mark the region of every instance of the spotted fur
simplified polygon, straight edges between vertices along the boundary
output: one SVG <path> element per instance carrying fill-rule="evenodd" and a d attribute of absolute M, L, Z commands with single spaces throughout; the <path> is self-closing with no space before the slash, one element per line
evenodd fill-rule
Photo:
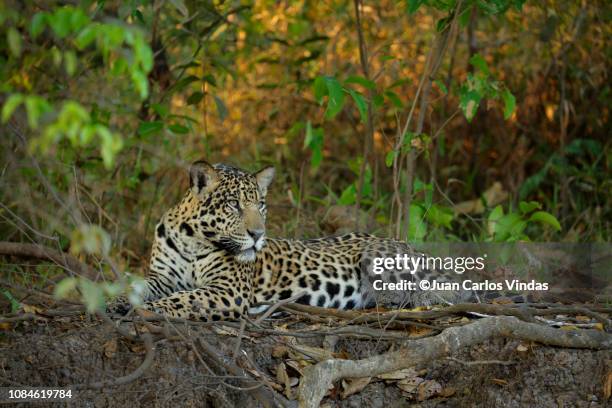
<path fill-rule="evenodd" d="M 274 169 L 270 167 L 253 174 L 234 167 L 220 164 L 212 165 L 198 160 L 190 169 L 190 188 L 180 203 L 165 214 L 155 228 L 155 238 L 150 261 L 150 271 L 143 297 L 145 308 L 168 316 L 204 320 L 235 319 L 248 312 L 260 311 L 258 304 L 274 302 L 302 295 L 295 302 L 309 305 L 347 309 L 360 308 L 379 300 L 372 291 L 370 283 L 374 277 L 369 273 L 372 257 L 386 254 L 413 253 L 412 249 L 403 243 L 359 233 L 309 240 L 270 239 L 265 237 L 266 193 L 274 175 Z M 387 299 L 391 302 L 407 301 L 416 304 L 431 303 L 435 295 L 414 293 L 411 298 Z M 424 279 L 429 272 L 420 271 L 414 276 L 404 272 L 387 278 L 391 281 L 401 278 Z M 111 310 L 126 311 L 125 304 L 118 303 Z"/>

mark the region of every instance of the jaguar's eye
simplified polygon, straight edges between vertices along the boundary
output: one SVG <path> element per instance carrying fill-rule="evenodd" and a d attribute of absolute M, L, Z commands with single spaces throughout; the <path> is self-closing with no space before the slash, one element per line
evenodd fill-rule
<path fill-rule="evenodd" d="M 258 207 L 260 211 L 263 211 L 266 207 L 266 205 L 264 201 L 261 201 L 258 203 Z"/>
<path fill-rule="evenodd" d="M 236 200 L 229 200 L 226 205 L 232 210 L 237 211 L 239 210 L 239 202 Z"/>

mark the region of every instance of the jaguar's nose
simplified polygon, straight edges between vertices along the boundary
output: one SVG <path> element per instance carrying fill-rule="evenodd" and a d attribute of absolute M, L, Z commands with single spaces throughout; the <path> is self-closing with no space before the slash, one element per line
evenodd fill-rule
<path fill-rule="evenodd" d="M 252 230 L 251 229 L 247 230 L 248 233 L 252 238 L 254 242 L 257 242 L 265 232 L 263 229 L 254 229 Z"/>

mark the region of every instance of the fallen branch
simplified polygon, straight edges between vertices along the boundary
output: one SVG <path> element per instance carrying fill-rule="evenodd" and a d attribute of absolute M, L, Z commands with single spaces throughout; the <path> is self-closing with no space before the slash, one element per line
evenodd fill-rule
<path fill-rule="evenodd" d="M 518 361 L 513 361 L 491 360 L 481 360 L 469 361 L 465 361 L 452 357 L 447 357 L 447 360 L 456 362 L 466 366 L 487 365 L 502 365 L 506 366 L 513 365 L 518 363 Z"/>
<path fill-rule="evenodd" d="M 385 323 L 392 319 L 402 320 L 407 319 L 415 320 L 432 319 L 454 315 L 458 313 L 479 313 L 491 315 L 505 315 L 514 316 L 528 322 L 536 322 L 532 314 L 534 310 L 527 308 L 519 308 L 496 304 L 474 303 L 465 303 L 453 305 L 438 309 L 423 311 L 410 311 L 396 310 L 380 312 L 376 311 L 372 312 L 366 311 L 331 309 L 299 304 L 289 304 L 281 307 L 283 310 L 305 312 L 309 314 L 348 320 L 352 323 L 372 323 L 376 322 Z"/>
<path fill-rule="evenodd" d="M 34 244 L 0 241 L 0 255 L 9 256 L 13 256 L 25 258 L 30 258 L 51 261 L 64 268 L 78 275 L 93 279 L 99 274 L 88 265 L 83 263 L 72 255 L 62 252 L 53 249 L 42 245 Z"/>
<path fill-rule="evenodd" d="M 575 348 L 608 349 L 612 348 L 612 335 L 601 331 L 590 330 L 564 331 L 533 323 L 523 322 L 515 317 L 502 316 L 485 318 L 468 325 L 446 329 L 439 336 L 411 341 L 404 347 L 396 351 L 361 360 L 350 360 L 330 359 L 304 369 L 304 375 L 299 387 L 299 407 L 318 407 L 325 393 L 335 381 L 346 378 L 370 377 L 384 373 L 420 365 L 452 354 L 467 346 L 475 345 L 493 337 L 504 337 L 537 342 L 548 345 Z"/>
<path fill-rule="evenodd" d="M 15 316 L 5 317 L 0 317 L 0 324 L 11 323 L 22 321 L 35 320 L 48 320 L 43 317 L 32 313 L 23 313 L 25 314 L 20 314 Z"/>

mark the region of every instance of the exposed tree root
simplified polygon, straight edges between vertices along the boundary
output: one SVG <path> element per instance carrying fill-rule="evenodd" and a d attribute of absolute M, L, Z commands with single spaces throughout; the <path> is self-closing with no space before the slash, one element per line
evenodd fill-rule
<path fill-rule="evenodd" d="M 304 369 L 304 375 L 299 387 L 299 407 L 318 407 L 326 392 L 335 381 L 346 378 L 368 377 L 405 368 L 417 366 L 452 354 L 467 346 L 475 345 L 493 337 L 504 337 L 538 342 L 549 345 L 574 348 L 607 349 L 612 348 L 612 335 L 602 331 L 590 330 L 569 331 L 556 329 L 542 325 L 520 321 L 517 317 L 500 316 L 486 318 L 465 326 L 448 328 L 438 336 L 411 341 L 404 347 L 396 351 L 357 361 L 350 360 L 330 359 Z"/>

